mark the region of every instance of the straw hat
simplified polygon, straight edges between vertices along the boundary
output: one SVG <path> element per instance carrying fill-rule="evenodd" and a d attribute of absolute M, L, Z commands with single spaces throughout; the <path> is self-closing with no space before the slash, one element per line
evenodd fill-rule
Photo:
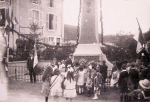
<path fill-rule="evenodd" d="M 143 79 L 145 80 L 140 80 L 139 83 L 142 88 L 146 89 L 150 89 L 150 81 L 147 79 Z"/>

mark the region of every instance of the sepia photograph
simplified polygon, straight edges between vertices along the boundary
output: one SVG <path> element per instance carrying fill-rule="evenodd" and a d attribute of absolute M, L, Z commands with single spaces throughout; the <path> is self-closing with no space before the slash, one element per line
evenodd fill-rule
<path fill-rule="evenodd" d="M 150 47 L 150 0 L 0 0 L 0 92 L 0 102 L 150 102 Z"/>

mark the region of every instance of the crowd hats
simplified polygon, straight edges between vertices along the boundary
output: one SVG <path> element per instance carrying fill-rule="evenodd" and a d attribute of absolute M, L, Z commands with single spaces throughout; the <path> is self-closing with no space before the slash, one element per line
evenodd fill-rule
<path fill-rule="evenodd" d="M 140 79 L 139 84 L 143 89 L 150 89 L 150 81 L 147 79 L 143 79 L 145 80 L 141 80 Z"/>

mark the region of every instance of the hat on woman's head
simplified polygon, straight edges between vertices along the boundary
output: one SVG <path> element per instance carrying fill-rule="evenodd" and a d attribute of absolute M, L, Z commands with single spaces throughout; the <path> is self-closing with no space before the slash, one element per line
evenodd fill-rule
<path fill-rule="evenodd" d="M 59 69 L 57 68 L 55 69 L 53 74 L 55 75 L 59 75 L 60 73 Z"/>
<path fill-rule="evenodd" d="M 147 79 L 143 79 L 145 80 L 140 80 L 139 83 L 140 86 L 145 89 L 150 89 L 150 81 Z"/>

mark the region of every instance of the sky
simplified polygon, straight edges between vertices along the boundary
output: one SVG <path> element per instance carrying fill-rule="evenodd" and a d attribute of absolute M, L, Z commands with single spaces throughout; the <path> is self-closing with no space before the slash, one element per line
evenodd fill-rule
<path fill-rule="evenodd" d="M 137 18 L 143 33 L 148 31 L 150 27 L 150 0 L 102 0 L 102 7 L 103 23 L 104 35 L 115 34 L 121 31 L 123 31 L 125 34 L 130 32 L 135 35 L 138 30 L 138 27 Z M 67 24 L 72 25 L 76 25 L 76 27 L 78 22 L 79 8 L 79 1 L 81 0 L 64 0 L 64 23 Z M 100 33 L 100 30 L 99 31 Z"/>

